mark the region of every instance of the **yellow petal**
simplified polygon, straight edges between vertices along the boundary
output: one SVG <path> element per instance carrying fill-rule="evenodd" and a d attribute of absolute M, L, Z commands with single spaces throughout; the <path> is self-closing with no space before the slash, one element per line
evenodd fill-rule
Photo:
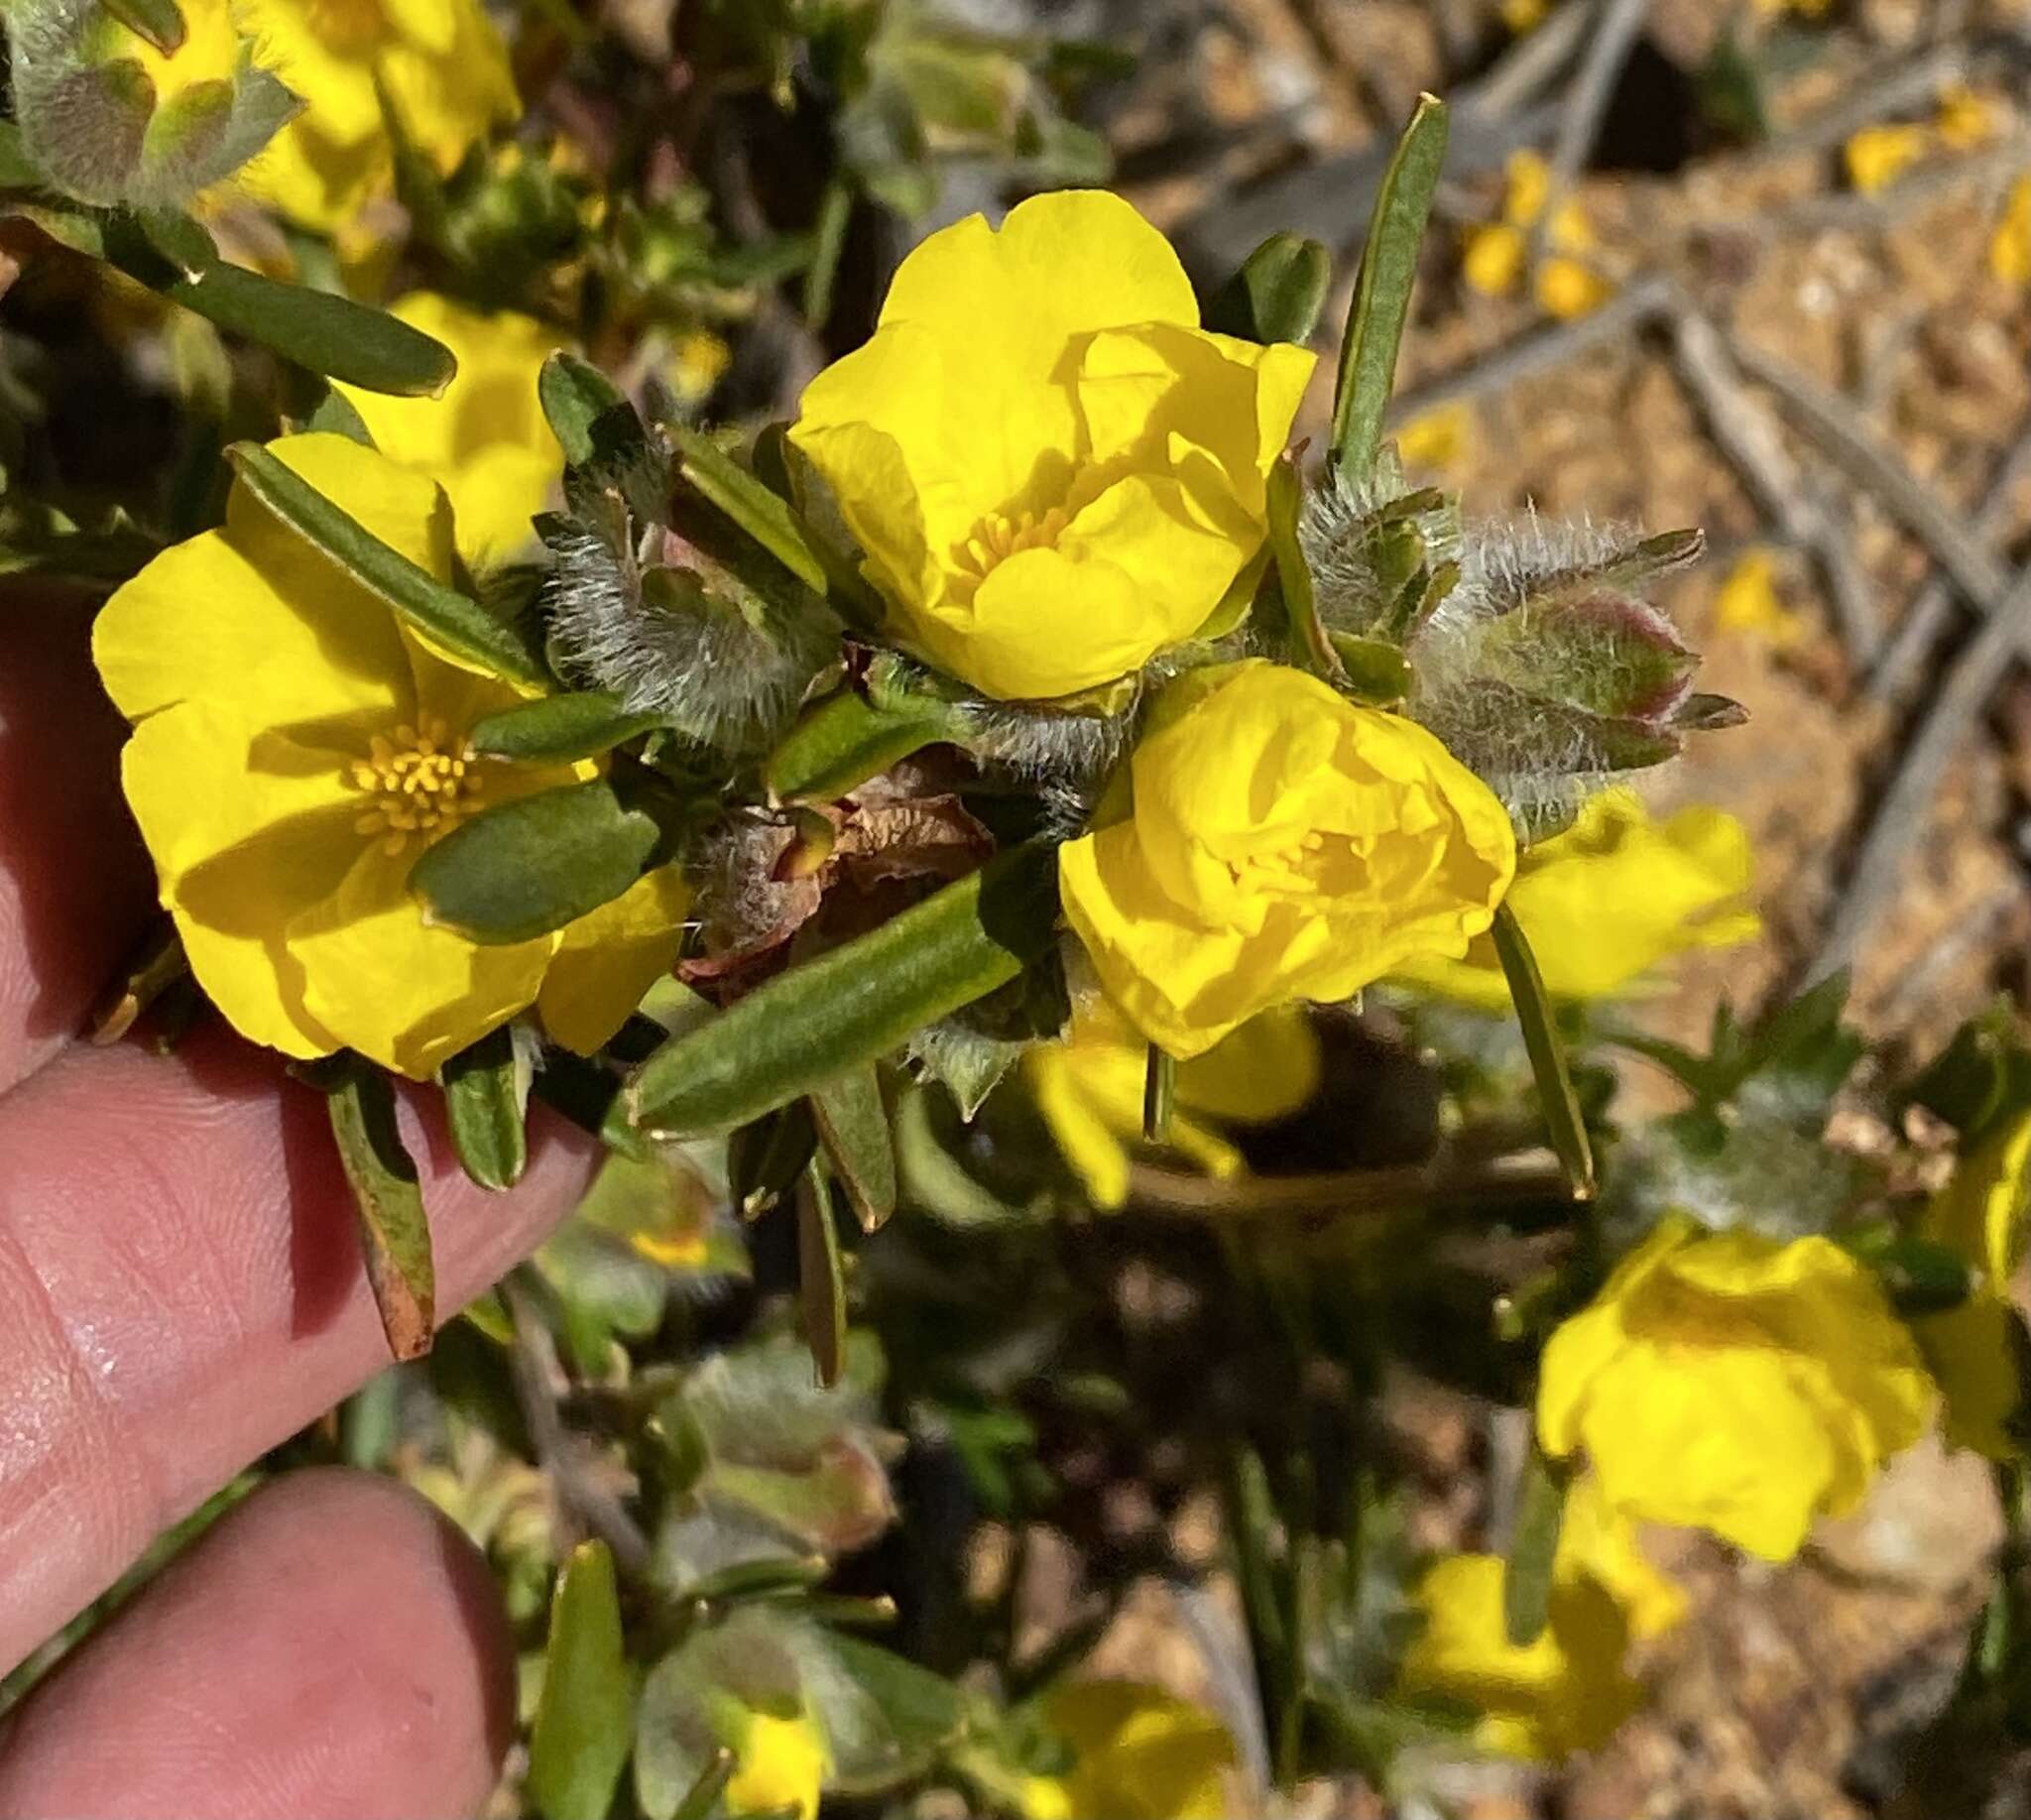
<path fill-rule="evenodd" d="M 657 979 L 668 973 L 676 957 L 692 896 L 679 867 L 669 864 L 644 876 L 620 898 L 566 926 L 538 998 L 538 1012 L 550 1038 L 581 1054 L 591 1054 L 612 1038 Z"/>
<path fill-rule="evenodd" d="M 1060 1151 L 1096 1206 L 1111 1211 L 1126 1204 L 1130 1179 L 1130 1154 L 1116 1123 L 1103 1116 L 1083 1087 L 1076 1063 L 1067 1055 L 1064 1043 L 1045 1043 L 1032 1048 L 1023 1058 L 1024 1074 L 1038 1109 Z"/>
<path fill-rule="evenodd" d="M 359 852 L 357 799 L 345 783 L 346 755 L 305 746 L 238 719 L 205 702 L 186 702 L 151 717 L 137 727 L 123 754 L 123 780 L 128 800 L 161 873 L 164 905 L 171 910 L 199 984 L 234 1028 L 250 1039 L 302 1059 L 328 1053 L 343 1043 L 307 1005 L 302 974 L 283 942 L 288 923 L 337 887 Z"/>
<path fill-rule="evenodd" d="M 1060 1685 L 1043 1703 L 1046 1722 L 1073 1750 L 1076 1761 L 1063 1780 L 1071 1813 L 1080 1816 L 1108 1816 L 1110 1820 L 1222 1820 L 1230 1811 L 1223 1774 L 1237 1765 L 1234 1739 L 1214 1715 L 1148 1684 L 1089 1679 Z"/>

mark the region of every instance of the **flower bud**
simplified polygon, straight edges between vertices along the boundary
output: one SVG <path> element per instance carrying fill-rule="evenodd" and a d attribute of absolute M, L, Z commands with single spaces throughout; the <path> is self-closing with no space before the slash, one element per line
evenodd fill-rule
<path fill-rule="evenodd" d="M 227 0 L 180 0 L 181 40 L 155 44 L 117 18 L 97 0 L 19 0 L 8 12 L 14 100 L 24 151 L 53 185 L 85 202 L 143 207 L 176 205 L 243 166 L 300 109 L 301 103 L 271 71 L 254 63 L 254 45 L 238 33 Z"/>

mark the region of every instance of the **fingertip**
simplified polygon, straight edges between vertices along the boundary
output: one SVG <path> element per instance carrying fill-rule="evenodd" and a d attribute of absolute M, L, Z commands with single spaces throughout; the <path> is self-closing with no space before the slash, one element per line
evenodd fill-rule
<path fill-rule="evenodd" d="M 459 1814 L 476 1811 L 491 1792 L 514 1729 L 513 1643 L 488 1567 L 463 1534 L 421 1499 L 392 1481 L 336 1470 L 298 1472 L 264 1487 L 226 1517 L 34 1694 L 11 1722 L 0 1755 L 0 1813 L 204 1816 Z"/>

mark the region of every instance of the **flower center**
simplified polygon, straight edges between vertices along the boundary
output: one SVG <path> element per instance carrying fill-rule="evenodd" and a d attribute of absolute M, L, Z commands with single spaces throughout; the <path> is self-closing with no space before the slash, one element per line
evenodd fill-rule
<path fill-rule="evenodd" d="M 415 835 L 426 845 L 475 810 L 483 782 L 469 740 L 452 737 L 443 721 L 426 717 L 419 727 L 398 726 L 392 740 L 376 734 L 370 744 L 370 757 L 350 765 L 351 782 L 370 797 L 370 806 L 354 821 L 358 833 L 379 836 L 384 853 L 398 855 Z"/>
<path fill-rule="evenodd" d="M 1319 889 L 1316 872 L 1325 855 L 1329 836 L 1313 829 L 1275 846 L 1264 846 L 1237 860 L 1230 859 L 1225 862 L 1236 887 L 1245 885 L 1254 890 L 1280 890 L 1309 894 Z M 1353 844 L 1343 836 L 1335 838 L 1352 850 Z"/>
<path fill-rule="evenodd" d="M 986 514 L 953 548 L 953 560 L 960 573 L 958 577 L 970 594 L 999 563 L 1023 550 L 1052 546 L 1069 524 L 1070 513 L 1060 505 L 1040 514 L 1026 510 L 1013 517 L 999 513 Z"/>

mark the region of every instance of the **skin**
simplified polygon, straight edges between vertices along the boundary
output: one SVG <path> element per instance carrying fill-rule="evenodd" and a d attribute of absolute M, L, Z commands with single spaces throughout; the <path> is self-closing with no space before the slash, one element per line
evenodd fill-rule
<path fill-rule="evenodd" d="M 120 723 L 95 686 L 86 650 L 88 610 L 69 600 L 13 597 L 0 612 L 0 1670 L 14 1665 L 114 1580 L 161 1528 L 373 1375 L 387 1355 L 361 1268 L 353 1214 L 316 1096 L 212 1021 L 164 1058 L 137 1044 L 93 1049 L 75 1033 L 143 926 L 153 894 L 150 868 L 118 796 Z M 512 1657 L 491 1577 L 464 1537 L 404 1487 L 336 1470 L 288 1475 L 240 1504 L 0 1723 L 0 1813 L 187 1816 L 451 1814 L 475 1811 L 490 1792 L 513 1728 Z M 583 1189 L 593 1157 L 577 1135 L 533 1120 L 529 1176 L 513 1193 L 488 1196 L 465 1181 L 441 1137 L 418 1118 L 419 1095 L 404 1114 L 432 1216 L 440 1310 L 454 1311 L 530 1251 Z"/>

